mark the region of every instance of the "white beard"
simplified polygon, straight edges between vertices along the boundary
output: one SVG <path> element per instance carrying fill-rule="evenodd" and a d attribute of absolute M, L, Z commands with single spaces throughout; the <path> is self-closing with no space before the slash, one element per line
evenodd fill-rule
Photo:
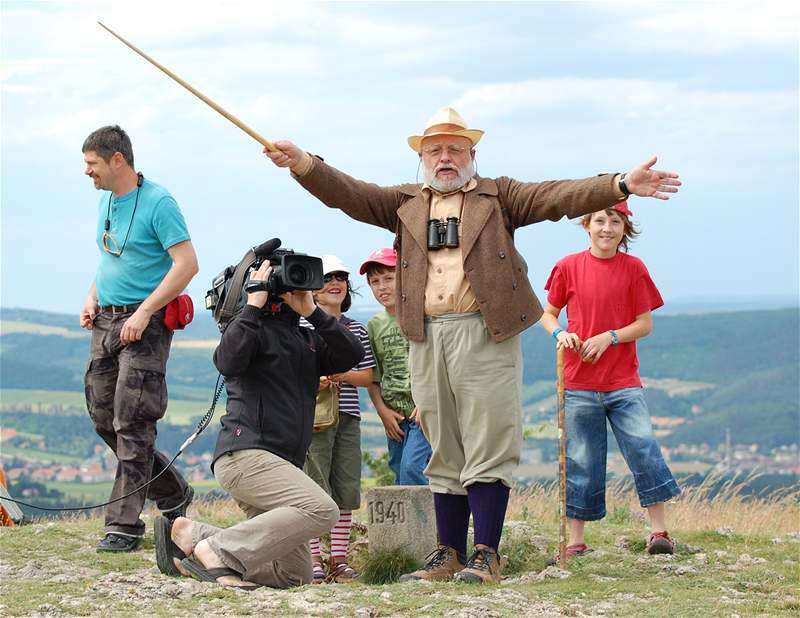
<path fill-rule="evenodd" d="M 438 192 L 444 194 L 450 193 L 460 189 L 468 183 L 475 173 L 473 160 L 471 158 L 469 162 L 463 169 L 458 169 L 458 176 L 451 180 L 440 180 L 435 176 L 435 172 L 423 164 L 424 180 L 426 184 Z"/>

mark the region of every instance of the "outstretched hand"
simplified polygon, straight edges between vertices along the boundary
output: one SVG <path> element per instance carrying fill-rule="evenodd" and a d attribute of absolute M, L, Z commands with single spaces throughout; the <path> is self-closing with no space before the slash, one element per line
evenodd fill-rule
<path fill-rule="evenodd" d="M 654 155 L 651 159 L 631 169 L 625 176 L 625 183 L 631 193 L 640 197 L 652 197 L 664 200 L 669 200 L 668 193 L 676 193 L 681 184 L 678 173 L 669 171 L 661 171 L 651 169 L 658 159 Z"/>
<path fill-rule="evenodd" d="M 275 151 L 270 151 L 265 147 L 263 151 L 272 161 L 277 167 L 293 167 L 301 161 L 304 155 L 304 151 L 288 140 L 274 141 L 273 145 L 279 150 Z"/>

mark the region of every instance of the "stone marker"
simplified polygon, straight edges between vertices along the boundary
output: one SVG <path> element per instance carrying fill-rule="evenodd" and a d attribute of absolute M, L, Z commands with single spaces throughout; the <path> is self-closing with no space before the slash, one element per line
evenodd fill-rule
<path fill-rule="evenodd" d="M 432 493 L 428 486 L 387 486 L 373 488 L 367 491 L 366 516 L 370 551 L 395 549 L 401 548 L 421 561 L 437 547 L 436 524 Z"/>

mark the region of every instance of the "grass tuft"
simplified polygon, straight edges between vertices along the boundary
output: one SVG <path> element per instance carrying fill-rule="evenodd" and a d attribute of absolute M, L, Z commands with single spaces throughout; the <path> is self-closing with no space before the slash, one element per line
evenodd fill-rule
<path fill-rule="evenodd" d="M 395 550 L 383 550 L 370 552 L 368 559 L 361 572 L 360 581 L 367 584 L 383 584 L 396 582 L 401 575 L 414 571 L 422 565 L 409 553 L 401 549 Z"/>

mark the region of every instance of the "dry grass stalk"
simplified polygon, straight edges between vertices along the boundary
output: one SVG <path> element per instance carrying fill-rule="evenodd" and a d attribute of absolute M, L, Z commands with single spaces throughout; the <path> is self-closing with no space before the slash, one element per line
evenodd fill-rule
<path fill-rule="evenodd" d="M 699 486 L 684 486 L 682 495 L 670 502 L 667 508 L 671 528 L 690 531 L 712 531 L 722 527 L 730 527 L 737 533 L 781 534 L 798 531 L 800 527 L 800 488 L 794 487 L 774 492 L 765 497 L 744 494 L 747 485 L 757 478 L 758 474 L 751 474 L 745 477 L 737 477 L 723 481 L 720 475 L 708 475 Z M 556 484 L 543 485 L 535 484 L 511 494 L 507 519 L 527 518 L 547 524 L 558 524 L 558 488 Z M 631 513 L 642 513 L 635 490 L 629 479 L 620 479 L 609 484 L 606 497 L 607 511 L 611 513 L 619 509 L 629 509 Z"/>

